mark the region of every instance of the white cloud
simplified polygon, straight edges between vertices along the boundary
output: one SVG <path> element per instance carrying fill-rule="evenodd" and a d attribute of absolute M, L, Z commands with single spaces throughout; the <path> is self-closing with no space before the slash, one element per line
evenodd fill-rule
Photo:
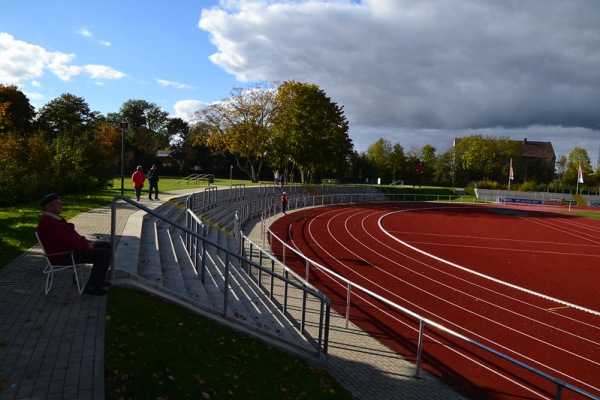
<path fill-rule="evenodd" d="M 125 77 L 125 73 L 122 72 L 110 67 L 102 65 L 87 65 L 81 68 L 85 71 L 94 79 L 121 79 Z"/>
<path fill-rule="evenodd" d="M 24 91 L 23 93 L 27 96 L 27 98 L 34 100 L 40 100 L 44 99 L 45 96 L 37 92 Z"/>
<path fill-rule="evenodd" d="M 192 118 L 194 113 L 200 109 L 208 105 L 209 104 L 196 100 L 181 100 L 176 103 L 173 107 L 175 111 L 175 116 L 180 118 L 185 121 L 190 121 Z"/>
<path fill-rule="evenodd" d="M 72 65 L 76 55 L 59 52 L 50 52 L 41 47 L 18 40 L 6 33 L 0 33 L 0 82 L 11 84 L 15 84 L 32 79 L 38 79 L 44 76 L 45 72 L 49 71 L 63 81 L 69 81 L 74 77 L 85 73 L 94 79 L 120 79 L 126 77 L 124 73 L 107 66 L 90 64 L 84 66 Z"/>
<path fill-rule="evenodd" d="M 94 36 L 90 30 L 86 28 L 79 28 L 75 33 L 81 36 L 96 40 L 95 39 Z M 98 41 L 98 43 L 102 46 L 109 47 L 113 44 L 109 41 L 103 40 Z"/>
<path fill-rule="evenodd" d="M 93 36 L 91 32 L 87 29 L 85 28 L 81 28 L 76 31 L 76 33 L 79 35 L 86 37 L 91 37 Z"/>
<path fill-rule="evenodd" d="M 174 87 L 178 89 L 191 89 L 193 88 L 189 85 L 173 81 L 170 81 L 162 79 L 155 79 L 156 83 L 157 83 L 162 86 L 169 87 Z"/>
<path fill-rule="evenodd" d="M 12 36 L 6 33 L 0 33 L 0 82 L 11 84 L 16 84 L 24 80 L 42 77 L 47 64 L 48 52 L 39 46 L 29 44 L 22 41 L 15 40 Z"/>
<path fill-rule="evenodd" d="M 199 24 L 200 28 L 210 33 L 211 40 L 218 50 L 210 59 L 240 80 L 294 80 L 318 84 L 336 103 L 344 106 L 353 142 L 372 144 L 380 135 L 409 148 L 426 136 L 434 147 L 444 151 L 457 133 L 479 131 L 522 139 L 524 131 L 542 132 L 540 140 L 561 142 L 557 153 L 569 152 L 578 139 L 595 152 L 600 141 L 591 129 L 598 129 L 600 96 L 600 9 L 596 2 L 584 0 L 563 1 L 559 0 L 516 2 L 470 0 L 453 0 L 273 1 L 220 1 L 219 6 L 203 10 Z M 365 151 L 366 147 L 357 145 L 358 150 Z"/>

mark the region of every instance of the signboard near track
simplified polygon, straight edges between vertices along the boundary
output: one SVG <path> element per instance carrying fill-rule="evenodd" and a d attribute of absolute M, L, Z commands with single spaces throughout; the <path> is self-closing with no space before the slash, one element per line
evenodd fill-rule
<path fill-rule="evenodd" d="M 498 200 L 501 203 L 525 204 L 534 205 L 547 205 L 562 206 L 570 203 L 567 201 L 559 200 L 555 200 L 533 199 L 515 198 L 511 198 L 499 197 Z M 570 205 L 577 205 L 577 202 L 575 200 L 574 204 L 572 203 Z"/>

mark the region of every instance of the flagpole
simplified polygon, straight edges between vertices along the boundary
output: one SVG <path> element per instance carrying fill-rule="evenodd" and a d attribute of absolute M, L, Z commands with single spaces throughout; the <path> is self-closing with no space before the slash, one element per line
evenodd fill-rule
<path fill-rule="evenodd" d="M 514 179 L 513 172 L 512 161 L 512 157 L 510 160 L 509 170 L 508 185 L 508 191 L 510 191 L 510 188 L 511 180 Z"/>
<path fill-rule="evenodd" d="M 583 175 L 581 165 L 579 162 L 578 169 L 578 174 L 576 190 L 576 194 L 579 195 L 579 183 L 583 183 Z"/>

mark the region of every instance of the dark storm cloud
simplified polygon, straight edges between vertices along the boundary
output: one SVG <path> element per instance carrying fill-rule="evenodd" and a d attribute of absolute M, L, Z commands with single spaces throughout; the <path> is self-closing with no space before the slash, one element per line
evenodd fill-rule
<path fill-rule="evenodd" d="M 203 12 L 199 26 L 209 32 L 218 51 L 212 56 L 212 61 L 243 80 L 295 80 L 316 83 L 337 103 L 343 105 L 351 125 L 351 135 L 356 143 L 373 143 L 380 135 L 409 147 L 411 142 L 422 146 L 413 136 L 421 129 L 440 143 L 451 143 L 451 136 L 461 132 L 497 130 L 521 140 L 525 130 L 539 135 L 541 140 L 547 135 L 569 135 L 596 149 L 597 130 L 600 118 L 600 2 L 592 0 L 559 1 L 555 0 L 514 1 L 456 0 L 366 0 L 361 2 L 341 1 L 223 1 L 220 6 Z"/>

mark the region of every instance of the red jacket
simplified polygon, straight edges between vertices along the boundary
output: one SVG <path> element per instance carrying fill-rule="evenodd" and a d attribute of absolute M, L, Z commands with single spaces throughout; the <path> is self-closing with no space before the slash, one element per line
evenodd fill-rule
<path fill-rule="evenodd" d="M 138 171 L 136 170 L 132 175 L 131 179 L 132 179 L 133 184 L 134 188 L 137 187 L 142 187 L 146 179 L 144 174 L 142 171 Z"/>
<path fill-rule="evenodd" d="M 84 237 L 77 233 L 73 224 L 68 222 L 62 217 L 49 213 L 44 213 L 39 220 L 36 230 L 45 249 L 48 254 L 66 252 L 77 250 L 83 250 L 89 248 L 89 241 Z M 55 263 L 59 262 L 63 259 L 64 255 L 49 257 L 50 262 Z"/>

